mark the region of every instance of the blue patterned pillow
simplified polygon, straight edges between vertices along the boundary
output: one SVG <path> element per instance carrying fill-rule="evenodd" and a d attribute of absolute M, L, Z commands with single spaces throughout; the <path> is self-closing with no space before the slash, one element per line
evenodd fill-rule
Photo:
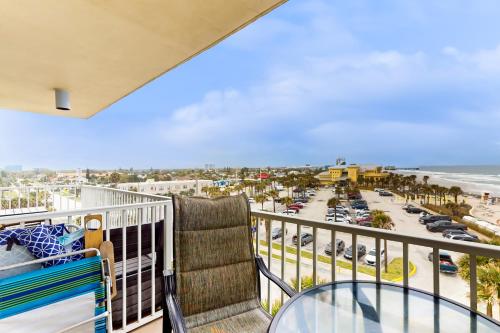
<path fill-rule="evenodd" d="M 27 229 L 18 228 L 16 229 L 8 229 L 1 231 L 0 232 L 0 246 L 7 245 L 8 241 L 12 239 L 17 239 L 17 235 Z M 58 237 L 62 236 L 65 232 L 70 233 L 67 229 L 64 224 L 60 224 L 56 225 L 45 225 L 45 227 L 48 231 L 50 235 L 57 237 Z"/>
<path fill-rule="evenodd" d="M 57 237 L 51 234 L 52 229 L 44 225 L 39 225 L 37 227 L 23 230 L 17 234 L 17 238 L 21 245 L 25 246 L 33 255 L 35 257 L 39 259 L 67 253 L 64 247 L 58 240 Z M 43 264 L 44 267 L 49 267 L 66 263 L 71 261 L 71 258 L 67 257 L 60 258 L 48 261 Z"/>

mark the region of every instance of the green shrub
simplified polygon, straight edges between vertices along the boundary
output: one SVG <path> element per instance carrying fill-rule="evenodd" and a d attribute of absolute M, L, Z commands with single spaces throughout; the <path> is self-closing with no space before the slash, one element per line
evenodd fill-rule
<path fill-rule="evenodd" d="M 313 282 L 313 278 L 312 275 L 308 275 L 310 276 L 303 276 L 301 279 L 301 290 L 307 289 L 312 287 L 314 286 Z M 290 281 L 291 286 L 296 290 L 298 290 L 297 278 L 292 278 Z M 319 278 L 316 284 L 322 284 L 326 283 L 326 280 Z"/>
<path fill-rule="evenodd" d="M 277 299 L 278 300 L 274 300 L 271 310 L 271 315 L 274 317 L 282 306 L 281 300 Z M 262 307 L 264 308 L 266 312 L 269 312 L 269 303 L 267 299 L 263 299 L 261 302 Z"/>

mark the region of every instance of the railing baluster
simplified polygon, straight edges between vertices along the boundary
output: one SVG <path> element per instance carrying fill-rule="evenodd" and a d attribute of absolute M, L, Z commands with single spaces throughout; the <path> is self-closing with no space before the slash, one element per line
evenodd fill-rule
<path fill-rule="evenodd" d="M 381 251 L 380 242 L 380 238 L 376 237 L 375 239 L 376 259 L 376 265 L 375 263 L 376 269 L 376 282 L 380 283 L 381 281 L 381 257 L 380 255 Z"/>
<path fill-rule="evenodd" d="M 404 287 L 408 287 L 409 285 L 409 261 L 408 244 L 407 242 L 403 242 L 403 285 Z M 386 251 L 386 249 L 383 250 Z"/>
<path fill-rule="evenodd" d="M 296 231 L 297 231 L 296 253 L 296 273 L 297 287 L 297 291 L 301 292 L 301 256 L 302 246 L 301 231 L 301 227 L 300 223 L 297 223 Z"/>
<path fill-rule="evenodd" d="M 148 208 L 140 208 L 140 211 L 138 223 L 138 231 L 137 235 L 138 239 L 138 276 L 137 280 L 138 298 L 137 302 L 138 306 L 138 321 L 141 321 L 142 317 L 142 227 L 145 215 L 145 210 Z"/>
<path fill-rule="evenodd" d="M 171 237 L 173 230 L 172 219 L 168 219 L 168 205 L 164 205 L 164 242 L 163 246 L 164 248 L 164 267 L 168 270 L 173 269 L 172 265 L 173 259 L 173 245 L 172 243 L 173 237 Z"/>
<path fill-rule="evenodd" d="M 105 213 L 105 217 L 106 235 L 106 240 L 109 241 L 110 241 L 110 233 L 111 227 L 110 222 L 110 213 L 111 212 L 107 211 Z"/>
<path fill-rule="evenodd" d="M 316 286 L 317 282 L 317 229 L 315 226 L 313 229 L 313 286 Z"/>
<path fill-rule="evenodd" d="M 266 220 L 267 228 L 267 232 L 268 252 L 268 268 L 271 272 L 272 254 L 272 220 Z M 268 312 L 271 313 L 272 302 L 271 301 L 271 282 L 269 279 L 267 282 L 267 290 L 268 308 Z"/>
<path fill-rule="evenodd" d="M 470 255 L 469 258 L 470 280 L 470 306 L 472 310 L 476 311 L 477 309 L 477 259 L 475 255 Z"/>
<path fill-rule="evenodd" d="M 286 223 L 283 221 L 281 221 L 281 278 L 284 282 L 285 281 L 285 277 L 286 251 L 285 245 L 286 227 Z M 284 304 L 284 293 L 285 292 L 281 291 L 281 304 Z"/>
<path fill-rule="evenodd" d="M 331 252 L 332 250 L 331 259 L 331 278 L 332 282 L 335 282 L 336 280 L 336 261 L 337 247 L 336 236 L 336 232 L 337 231 L 333 230 L 331 232 Z"/>
<path fill-rule="evenodd" d="M 354 280 L 354 282 L 357 278 L 357 265 L 358 257 L 357 259 L 358 254 L 357 247 L 357 234 L 353 233 L 352 234 L 352 280 Z"/>
<path fill-rule="evenodd" d="M 440 272 L 439 269 L 440 263 L 439 248 L 434 246 L 432 254 L 433 260 L 432 265 L 433 263 L 433 288 L 435 296 L 440 294 L 440 280 L 439 282 L 440 276 L 439 277 Z"/>
<path fill-rule="evenodd" d="M 152 212 L 151 233 L 151 286 L 152 290 L 151 305 L 151 314 L 154 315 L 155 311 L 155 289 L 156 277 L 155 279 L 156 271 L 156 259 L 155 236 L 155 225 L 157 213 L 156 207 L 151 207 Z"/>
<path fill-rule="evenodd" d="M 255 249 L 256 255 L 260 256 L 259 248 L 260 246 L 259 226 L 260 222 L 260 218 L 256 218 L 255 220 L 256 224 L 255 229 L 256 247 L 256 251 Z"/>
<path fill-rule="evenodd" d="M 126 262 L 127 258 L 126 248 L 127 250 L 126 235 L 126 225 L 125 221 L 126 211 L 127 210 L 123 209 L 121 214 L 122 220 L 122 276 L 122 327 L 124 330 L 127 324 L 126 320 L 127 316 L 127 294 L 126 290 L 127 284 L 126 285 L 127 277 L 127 266 Z"/>

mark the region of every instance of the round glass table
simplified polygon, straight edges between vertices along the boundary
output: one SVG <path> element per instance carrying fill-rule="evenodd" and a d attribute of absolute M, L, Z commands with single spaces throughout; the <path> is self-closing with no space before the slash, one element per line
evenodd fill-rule
<path fill-rule="evenodd" d="M 429 293 L 388 283 L 358 282 L 345 281 L 333 283 L 314 287 L 296 295 L 283 306 L 272 321 L 269 332 L 276 333 L 357 332 L 378 333 L 423 332 L 450 332 L 454 333 L 465 332 L 500 332 L 500 323 L 485 317 L 457 303 L 440 297 L 436 297 Z"/>

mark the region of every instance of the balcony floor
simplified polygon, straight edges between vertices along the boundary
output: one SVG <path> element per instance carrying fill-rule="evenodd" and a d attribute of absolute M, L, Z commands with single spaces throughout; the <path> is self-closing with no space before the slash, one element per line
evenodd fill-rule
<path fill-rule="evenodd" d="M 162 331 L 162 318 L 152 321 L 152 322 L 133 331 L 133 333 L 161 333 Z"/>

